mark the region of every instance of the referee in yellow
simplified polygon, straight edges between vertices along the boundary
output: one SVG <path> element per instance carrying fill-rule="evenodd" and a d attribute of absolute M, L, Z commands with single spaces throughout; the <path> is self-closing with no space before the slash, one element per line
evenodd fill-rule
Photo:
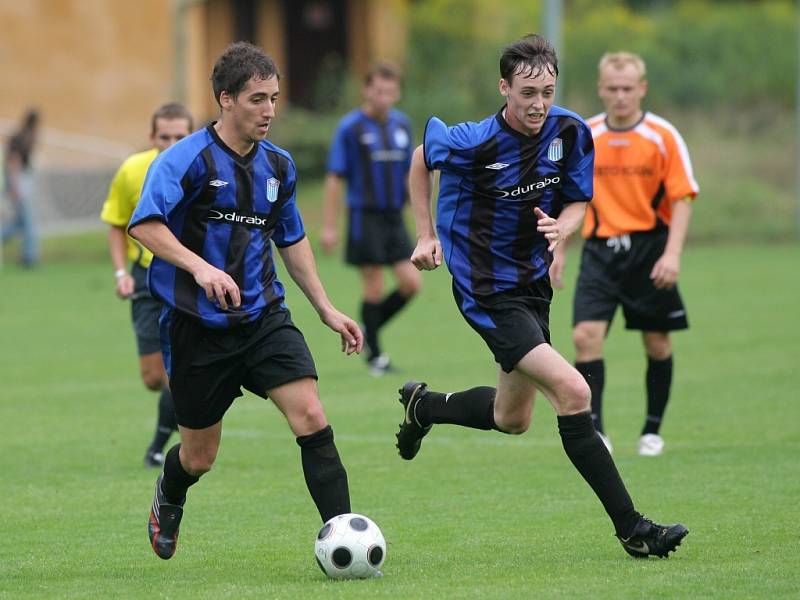
<path fill-rule="evenodd" d="M 153 147 L 146 151 L 134 154 L 124 161 L 114 177 L 101 213 L 101 220 L 110 225 L 108 240 L 111 259 L 115 271 L 116 293 L 120 299 L 131 299 L 131 315 L 137 343 L 142 381 L 149 390 L 160 391 L 156 431 L 144 457 L 144 465 L 159 468 L 164 462 L 163 449 L 172 432 L 177 429 L 168 379 L 162 360 L 158 321 L 162 305 L 151 296 L 147 287 L 147 270 L 153 257 L 152 253 L 127 235 L 126 229 L 140 196 L 148 168 L 157 155 L 192 132 L 193 122 L 190 112 L 180 103 L 168 103 L 157 109 L 151 119 L 151 140 Z M 129 272 L 126 266 L 129 259 L 133 263 Z"/>

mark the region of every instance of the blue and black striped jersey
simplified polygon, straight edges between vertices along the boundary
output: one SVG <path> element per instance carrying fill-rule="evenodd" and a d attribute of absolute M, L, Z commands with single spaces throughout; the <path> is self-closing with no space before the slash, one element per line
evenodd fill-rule
<path fill-rule="evenodd" d="M 552 258 L 547 250 L 548 242 L 537 230 L 537 219 L 532 209 L 537 206 L 551 217 L 558 217 L 565 203 L 591 200 L 594 150 L 590 129 L 577 114 L 553 105 L 540 132 L 534 136 L 527 136 L 514 130 L 507 124 L 502 110 L 478 123 L 468 122 L 449 127 L 435 116 L 428 121 L 424 136 L 424 155 L 427 169 L 441 171 L 437 209 L 437 231 L 448 267 L 465 304 L 461 309 L 475 321 L 489 327 L 494 326 L 477 306 L 477 299 L 494 293 L 522 287 L 546 275 Z"/>
<path fill-rule="evenodd" d="M 347 180 L 347 203 L 350 208 L 379 211 L 396 211 L 402 209 L 407 197 L 407 176 L 413 149 L 410 122 L 401 111 L 391 110 L 385 122 L 376 121 L 365 114 L 363 110 L 357 109 L 347 114 L 339 123 L 329 153 L 327 170 Z"/>
<path fill-rule="evenodd" d="M 284 288 L 276 274 L 271 242 L 280 247 L 289 246 L 305 238 L 304 226 L 296 205 L 296 169 L 290 154 L 267 141 L 258 142 L 247 156 L 241 156 L 225 145 L 210 125 L 184 139 L 159 155 L 148 171 L 141 198 L 131 219 L 130 227 L 147 220 L 157 219 L 163 222 L 183 245 L 232 277 L 241 291 L 242 306 L 223 311 L 217 304 L 210 302 L 191 274 L 157 257 L 153 261 L 149 270 L 149 284 L 153 295 L 168 306 L 201 320 L 206 327 L 223 328 L 254 320 L 266 309 L 284 301 Z"/>

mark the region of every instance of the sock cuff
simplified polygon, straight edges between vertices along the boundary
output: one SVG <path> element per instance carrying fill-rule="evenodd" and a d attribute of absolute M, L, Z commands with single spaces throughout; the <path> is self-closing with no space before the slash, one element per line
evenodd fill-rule
<path fill-rule="evenodd" d="M 671 355 L 664 359 L 656 359 L 648 356 L 648 367 L 667 367 L 672 366 L 673 360 L 673 356 Z"/>
<path fill-rule="evenodd" d="M 298 436 L 296 439 L 297 444 L 302 448 L 307 448 L 311 449 L 325 446 L 334 441 L 334 434 L 331 426 L 329 425 L 314 433 L 303 436 Z"/>
<path fill-rule="evenodd" d="M 604 358 L 600 358 L 591 361 L 575 362 L 575 367 L 581 374 L 588 373 L 594 373 L 600 370 L 604 370 Z"/>
<path fill-rule="evenodd" d="M 582 437 L 590 433 L 594 433 L 595 430 L 590 411 L 583 412 L 571 415 L 561 415 L 557 416 L 559 433 L 564 438 L 571 438 Z"/>
<path fill-rule="evenodd" d="M 176 480 L 177 483 L 182 487 L 188 488 L 199 480 L 199 476 L 194 476 L 186 471 L 180 461 L 179 453 L 181 444 L 177 443 L 166 453 L 164 467 L 165 475 Z"/>

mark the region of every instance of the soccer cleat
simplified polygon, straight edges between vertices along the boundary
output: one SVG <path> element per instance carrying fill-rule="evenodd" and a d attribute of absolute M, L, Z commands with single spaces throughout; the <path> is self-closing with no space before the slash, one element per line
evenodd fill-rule
<path fill-rule="evenodd" d="M 156 489 L 148 523 L 148 534 L 152 548 L 159 557 L 166 560 L 172 557 L 176 550 L 179 528 L 183 512 L 183 504 L 185 500 L 178 505 L 168 503 L 161 489 L 162 474 L 157 478 Z"/>
<path fill-rule="evenodd" d="M 399 425 L 400 429 L 396 435 L 397 441 L 396 445 L 402 458 L 406 460 L 412 460 L 420 450 L 421 440 L 431 430 L 432 426 L 422 427 L 418 422 L 415 415 L 416 404 L 427 392 L 427 387 L 425 383 L 414 381 L 409 381 L 398 391 L 400 395 L 399 400 L 404 407 L 404 421 Z"/>
<path fill-rule="evenodd" d="M 159 451 L 148 450 L 144 458 L 144 465 L 147 467 L 151 467 L 156 468 L 163 467 L 165 457 L 163 453 Z"/>
<path fill-rule="evenodd" d="M 397 369 L 392 364 L 388 356 L 383 353 L 368 360 L 368 367 L 370 374 L 374 377 L 380 377 L 388 373 L 396 373 Z"/>
<path fill-rule="evenodd" d="M 603 443 L 606 447 L 609 453 L 609 454 L 613 454 L 613 447 L 611 443 L 609 438 L 603 433 L 601 432 L 597 432 L 600 437 Z"/>
<path fill-rule="evenodd" d="M 644 517 L 641 517 L 630 537 L 624 538 L 618 535 L 617 536 L 626 552 L 636 558 L 646 558 L 652 555 L 665 558 L 680 545 L 682 540 L 689 532 L 683 524 L 665 525 L 659 525 Z"/>
<path fill-rule="evenodd" d="M 638 444 L 638 453 L 642 456 L 657 456 L 663 453 L 664 445 L 664 440 L 659 434 L 645 434 L 640 437 Z"/>

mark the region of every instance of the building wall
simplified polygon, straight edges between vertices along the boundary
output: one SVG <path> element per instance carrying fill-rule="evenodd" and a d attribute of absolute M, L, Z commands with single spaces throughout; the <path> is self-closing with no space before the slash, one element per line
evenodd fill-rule
<path fill-rule="evenodd" d="M 95 138 L 97 148 L 107 142 L 111 155 L 148 146 L 150 113 L 159 105 L 172 100 L 184 100 L 200 123 L 219 114 L 208 80 L 215 59 L 234 36 L 232 2 L 225 0 L 0 0 L 0 67 L 4 80 L 0 92 L 0 135 L 9 130 L 28 106 L 36 106 L 42 111 L 45 145 L 52 129 L 51 140 L 64 139 L 64 134 L 76 134 L 75 143 L 61 143 L 62 153 L 70 154 L 81 142 L 80 135 Z M 360 76 L 374 58 L 387 58 L 402 62 L 407 26 L 408 0 L 348 0 L 347 60 L 352 71 Z M 282 102 L 291 103 L 292 76 L 288 68 L 284 0 L 256 0 L 259 22 L 255 29 L 256 39 L 275 59 L 282 73 Z"/>
<path fill-rule="evenodd" d="M 112 0 L 0 0 L 0 21 L 3 31 L 0 37 L 0 69 L 4 75 L 0 98 L 0 119 L 16 121 L 26 106 L 35 105 L 41 109 L 44 127 L 121 142 L 136 147 L 147 146 L 149 118 L 154 107 L 173 98 L 173 22 L 172 4 L 163 0 L 137 0 L 133 2 Z"/>

